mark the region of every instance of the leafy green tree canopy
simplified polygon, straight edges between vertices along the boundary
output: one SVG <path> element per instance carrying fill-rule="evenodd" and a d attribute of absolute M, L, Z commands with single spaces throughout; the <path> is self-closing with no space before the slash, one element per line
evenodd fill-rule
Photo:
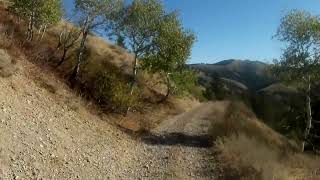
<path fill-rule="evenodd" d="M 133 88 L 136 82 L 138 71 L 140 65 L 139 60 L 145 58 L 146 54 L 151 51 L 155 43 L 155 38 L 158 33 L 158 27 L 165 12 L 163 5 L 159 0 L 133 0 L 130 4 L 126 5 L 119 14 L 118 18 L 116 20 L 116 25 L 113 34 L 119 37 L 123 37 L 122 41 L 125 48 L 126 47 L 134 54 L 133 71 L 133 79 L 131 85 L 131 95 L 133 92 Z"/>
<path fill-rule="evenodd" d="M 185 65 L 191 54 L 191 49 L 196 38 L 194 34 L 190 31 L 183 28 L 180 20 L 177 13 L 173 11 L 173 13 L 166 14 L 162 17 L 161 22 L 158 26 L 158 33 L 155 37 L 154 41 L 155 41 L 153 48 L 147 55 L 143 60 L 143 68 L 147 70 L 152 73 L 159 73 L 163 75 L 166 80 L 168 90 L 166 97 L 170 94 L 171 89 L 174 84 L 178 84 L 178 81 L 181 79 L 179 74 L 191 75 L 190 73 L 186 73 Z M 175 89 L 178 87 L 183 87 L 178 85 Z"/>
<path fill-rule="evenodd" d="M 85 45 L 88 36 L 90 32 L 95 30 L 100 26 L 104 25 L 108 28 L 105 28 L 106 31 L 109 30 L 109 25 L 111 25 L 115 18 L 118 14 L 123 5 L 123 0 L 75 0 L 75 7 L 76 11 L 79 16 L 81 30 L 82 36 L 80 46 L 76 63 L 73 71 L 70 77 L 70 82 L 74 82 L 80 70 L 80 67 L 83 61 L 83 56 L 85 49 Z"/>
<path fill-rule="evenodd" d="M 9 10 L 16 14 L 19 17 L 29 22 L 28 32 L 28 36 L 27 39 L 32 40 L 33 36 L 33 31 L 34 27 L 39 28 L 39 27 L 57 23 L 61 18 L 62 16 L 62 1 L 60 0 L 13 0 L 12 4 L 9 8 Z"/>
<path fill-rule="evenodd" d="M 311 98 L 310 96 L 311 86 L 320 81 L 319 72 L 320 72 L 319 45 L 320 21 L 317 16 L 313 16 L 307 12 L 294 10 L 281 19 L 281 23 L 278 29 L 276 36 L 280 41 L 284 42 L 287 46 L 280 61 L 276 61 L 273 70 L 276 76 L 283 80 L 292 84 L 300 89 L 303 94 L 304 92 L 306 99 L 306 111 L 307 123 L 303 141 L 302 150 L 304 150 L 305 144 L 308 138 L 310 138 L 310 131 L 314 120 L 312 119 Z"/>

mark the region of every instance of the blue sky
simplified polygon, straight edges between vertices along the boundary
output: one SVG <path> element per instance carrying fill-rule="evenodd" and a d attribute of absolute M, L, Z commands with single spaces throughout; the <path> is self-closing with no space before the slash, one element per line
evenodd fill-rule
<path fill-rule="evenodd" d="M 292 9 L 299 9 L 306 10 L 314 14 L 320 14 L 320 0 L 163 0 L 165 5 L 168 10 L 179 10 L 184 26 L 194 31 L 197 35 L 197 41 L 194 46 L 190 63 L 214 63 L 222 60 L 234 58 L 237 59 L 243 59 L 258 60 L 266 62 L 270 62 L 275 58 L 279 58 L 281 54 L 281 48 L 285 47 L 275 39 L 272 39 L 280 22 L 280 18 Z M 67 6 L 66 10 L 70 8 L 72 0 L 63 0 Z"/>

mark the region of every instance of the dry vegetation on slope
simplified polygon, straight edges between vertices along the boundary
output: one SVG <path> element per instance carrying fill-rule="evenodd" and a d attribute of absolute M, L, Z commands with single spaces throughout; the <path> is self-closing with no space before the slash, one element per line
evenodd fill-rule
<path fill-rule="evenodd" d="M 169 147 L 148 145 L 116 128 L 111 122 L 118 120 L 117 116 L 101 114 L 93 104 L 80 97 L 75 93 L 49 70 L 41 68 L 27 61 L 25 56 L 21 55 L 14 66 L 19 69 L 10 77 L 0 79 L 0 179 L 126 179 L 137 179 L 141 178 L 162 179 L 172 176 L 174 172 L 168 168 L 170 163 L 175 164 L 175 150 L 179 147 Z M 179 164 L 192 164 L 199 163 L 192 159 L 180 159 Z M 199 151 L 195 148 L 182 148 L 187 156 L 189 151 L 193 153 Z"/>
<path fill-rule="evenodd" d="M 276 132 L 258 120 L 255 116 L 244 104 L 234 102 L 229 105 L 226 111 L 225 118 L 213 122 L 211 133 L 216 139 L 217 137 L 216 146 L 212 149 L 218 153 L 218 158 L 222 165 L 224 178 L 239 179 L 262 179 L 266 180 L 273 179 L 299 179 L 319 179 L 320 175 L 320 158 L 314 155 L 299 153 L 299 146 L 293 142 L 289 142 L 286 138 Z"/>
<path fill-rule="evenodd" d="M 93 101 L 104 111 L 110 112 L 111 111 L 122 113 L 129 106 L 133 107 L 134 112 L 125 117 L 121 118 L 117 121 L 119 125 L 134 131 L 138 131 L 152 127 L 168 115 L 174 115 L 178 113 L 183 112 L 185 108 L 189 108 L 196 101 L 190 100 L 183 100 L 175 98 L 171 98 L 164 104 L 155 104 L 161 97 L 161 93 L 165 93 L 165 87 L 161 85 L 161 79 L 156 76 L 151 76 L 144 73 L 140 73 L 139 84 L 133 97 L 129 95 L 129 84 L 132 72 L 132 65 L 133 61 L 132 56 L 124 49 L 107 42 L 103 39 L 90 34 L 88 38 L 86 54 L 86 60 L 83 64 L 79 75 L 76 89 L 80 95 L 88 100 Z M 25 42 L 25 25 L 23 21 L 20 21 L 9 13 L 4 6 L 0 6 L 0 12 L 1 16 L 0 21 L 0 36 L 2 40 L 0 46 L 7 51 L 13 56 L 12 60 L 18 59 L 23 54 L 27 60 L 37 65 L 42 69 L 51 71 L 66 84 L 70 83 L 66 80 L 71 72 L 76 59 L 77 46 L 73 47 L 67 55 L 67 59 L 61 66 L 57 67 L 57 65 L 60 60 L 61 52 L 56 50 L 60 33 L 65 26 L 73 26 L 63 21 L 48 30 L 42 41 Z M 42 87 L 49 88 L 52 92 L 55 87 L 44 85 Z M 148 117 L 155 117 L 150 119 Z"/>

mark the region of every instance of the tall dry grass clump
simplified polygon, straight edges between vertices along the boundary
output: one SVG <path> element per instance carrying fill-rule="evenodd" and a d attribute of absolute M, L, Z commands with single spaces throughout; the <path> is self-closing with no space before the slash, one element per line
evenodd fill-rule
<path fill-rule="evenodd" d="M 315 174 L 320 167 L 319 160 L 315 155 L 310 155 L 298 153 L 298 148 L 294 143 L 290 142 L 284 137 L 273 130 L 258 120 L 250 110 L 243 103 L 231 102 L 227 110 L 225 117 L 221 120 L 217 122 L 214 122 L 211 132 L 217 139 L 216 142 L 215 151 L 217 151 L 219 161 L 222 163 L 223 169 L 223 174 L 226 178 L 237 179 L 260 179 L 267 180 L 272 179 L 276 180 L 297 179 L 315 179 L 320 178 L 320 174 Z"/>
<path fill-rule="evenodd" d="M 1 49 L 0 50 L 0 77 L 7 77 L 11 76 L 14 72 L 15 70 L 13 62 L 11 57 L 5 50 Z"/>

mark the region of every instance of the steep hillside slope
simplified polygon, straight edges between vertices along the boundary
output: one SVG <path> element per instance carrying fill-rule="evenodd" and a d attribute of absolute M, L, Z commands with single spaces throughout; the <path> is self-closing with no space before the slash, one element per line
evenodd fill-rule
<path fill-rule="evenodd" d="M 170 97 L 168 101 L 164 104 L 155 103 L 161 99 L 166 89 L 159 76 L 152 76 L 140 71 L 137 86 L 132 96 L 130 93 L 130 82 L 132 81 L 133 59 L 132 55 L 126 50 L 111 43 L 100 37 L 90 34 L 86 43 L 85 59 L 81 66 L 80 71 L 75 83 L 71 83 L 68 79 L 73 70 L 77 55 L 78 47 L 77 43 L 68 52 L 64 63 L 59 66 L 58 64 L 62 55 L 61 49 L 57 50 L 58 41 L 60 34 L 65 28 L 73 25 L 65 21 L 61 21 L 53 27 L 48 28 L 47 32 L 41 42 L 35 33 L 35 40 L 31 42 L 25 41 L 25 33 L 27 25 L 11 14 L 6 7 L 0 5 L 0 48 L 4 49 L 13 56 L 12 61 L 15 61 L 21 54 L 25 57 L 24 59 L 36 65 L 41 69 L 47 70 L 67 85 L 74 86 L 74 91 L 84 98 L 89 99 L 102 110 L 108 113 L 124 113 L 130 105 L 132 111 L 127 118 L 116 119 L 121 126 L 137 131 L 144 129 L 148 129 L 158 123 L 164 118 L 168 116 L 183 112 L 185 108 L 191 108 L 193 104 L 197 104 L 197 100 L 190 98 L 183 98 Z M 0 73 L 11 74 L 8 70 L 15 71 L 11 67 L 0 71 Z M 153 118 L 146 120 L 151 113 Z M 57 87 L 52 88 L 59 89 Z"/>
<path fill-rule="evenodd" d="M 167 177 L 176 177 L 176 169 L 171 169 L 177 164 L 199 164 L 201 160 L 192 157 L 184 159 L 190 153 L 197 155 L 207 149 L 194 147 L 151 145 L 146 144 L 126 134 L 111 123 L 119 116 L 103 115 L 96 111 L 94 106 L 78 97 L 51 72 L 40 68 L 26 60 L 22 55 L 17 61 L 15 65 L 18 69 L 11 77 L 0 78 L 0 150 L 0 177 L 6 179 L 137 179 L 141 178 L 152 179 L 163 179 Z M 205 179 L 213 179 L 204 174 L 189 174 L 186 166 L 181 168 L 180 174 L 191 179 L 201 176 Z M 196 166 L 195 172 L 201 171 L 202 166 Z M 176 156 L 179 151 L 184 153 Z M 174 160 L 179 157 L 179 161 Z"/>

